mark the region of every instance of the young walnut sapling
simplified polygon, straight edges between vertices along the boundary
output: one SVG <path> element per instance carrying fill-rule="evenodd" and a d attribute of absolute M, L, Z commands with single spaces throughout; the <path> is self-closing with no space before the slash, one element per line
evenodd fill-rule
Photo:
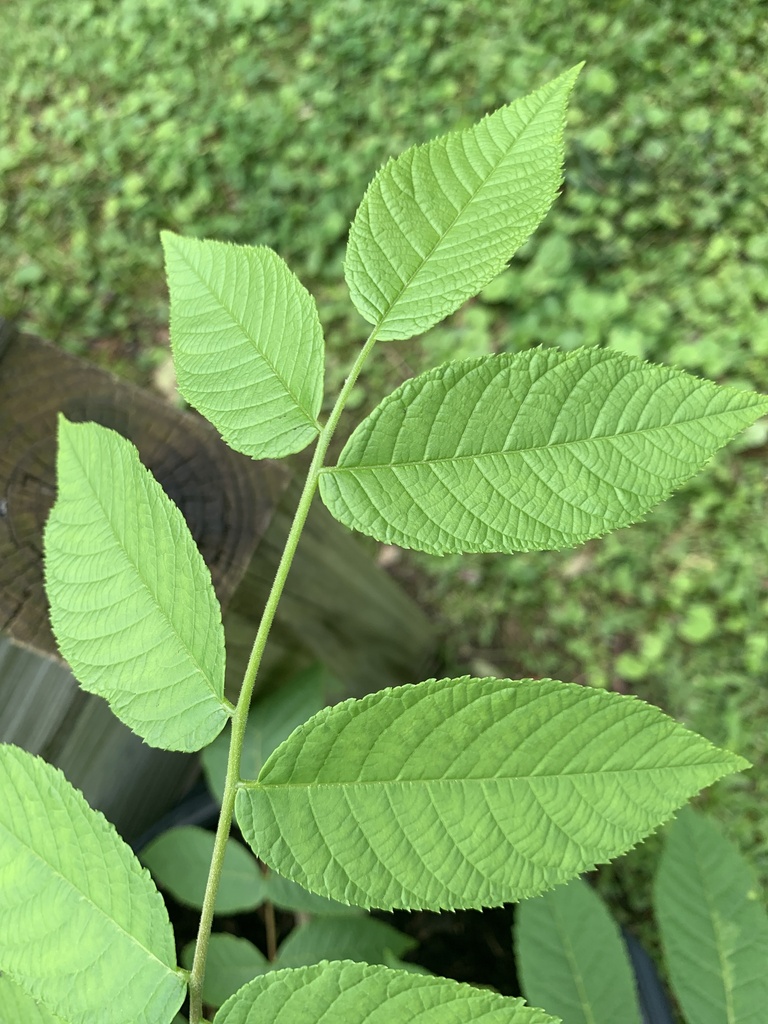
<path fill-rule="evenodd" d="M 226 780 L 192 969 L 178 967 L 167 911 L 149 876 L 112 829 L 51 766 L 14 747 L 1 747 L 0 944 L 0 1008 L 21 1020 L 169 1024 L 188 995 L 190 1024 L 203 1020 L 202 989 L 216 895 L 233 814 L 256 856 L 282 875 L 338 902 L 383 908 L 468 908 L 494 905 L 542 892 L 632 848 L 703 787 L 748 765 L 635 698 L 550 680 L 444 679 L 397 687 L 324 709 L 294 731 L 270 756 L 255 779 L 240 777 L 241 751 L 254 684 L 281 592 L 316 490 L 337 520 L 382 541 L 430 552 L 547 550 L 573 546 L 635 521 L 703 467 L 713 452 L 768 410 L 768 399 L 602 349 L 525 351 L 446 363 L 399 386 L 353 433 L 334 466 L 324 462 L 345 404 L 373 347 L 425 332 L 486 286 L 545 217 L 561 183 L 565 109 L 579 66 L 470 127 L 408 150 L 378 171 L 349 230 L 345 275 L 354 305 L 372 327 L 325 422 L 321 420 L 324 339 L 313 298 L 272 251 L 162 234 L 171 298 L 171 341 L 180 390 L 235 449 L 255 458 L 278 458 L 315 444 L 309 470 L 235 706 L 224 698 L 224 632 L 208 571 L 180 514 L 123 438 L 94 424 L 59 421 L 58 496 L 45 531 L 46 585 L 57 642 L 83 688 L 106 698 L 119 718 L 152 746 L 199 751 L 232 722 Z M 440 1024 L 449 1016 L 495 1024 L 545 1024 L 555 1019 L 519 1000 L 442 979 L 344 960 L 257 976 L 216 1011 L 213 1024 L 405 1021 Z"/>

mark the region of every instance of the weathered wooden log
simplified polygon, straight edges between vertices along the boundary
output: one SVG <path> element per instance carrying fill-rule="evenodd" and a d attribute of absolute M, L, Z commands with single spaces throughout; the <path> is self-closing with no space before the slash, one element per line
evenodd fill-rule
<path fill-rule="evenodd" d="M 151 749 L 113 717 L 104 701 L 80 690 L 59 657 L 50 629 L 42 575 L 42 529 L 55 496 L 55 437 L 58 412 L 75 421 L 91 420 L 118 431 L 136 445 L 143 461 L 180 508 L 209 568 L 224 614 L 228 654 L 227 692 L 236 691 L 287 533 L 299 486 L 286 463 L 255 462 L 230 450 L 206 421 L 44 342 L 0 324 L 0 629 L 13 644 L 0 644 L 0 740 L 19 744 L 63 768 L 70 780 L 130 838 L 143 830 L 183 793 L 197 770 L 195 757 Z M 318 659 L 340 680 L 339 696 L 359 694 L 429 673 L 434 652 L 432 632 L 423 614 L 318 502 L 314 504 L 289 577 L 265 658 L 266 677 L 273 686 L 292 669 Z"/>

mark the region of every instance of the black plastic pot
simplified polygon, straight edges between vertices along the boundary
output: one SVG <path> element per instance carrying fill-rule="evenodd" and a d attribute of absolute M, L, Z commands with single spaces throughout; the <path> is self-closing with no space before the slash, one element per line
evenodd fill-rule
<path fill-rule="evenodd" d="M 675 1024 L 675 1018 L 664 986 L 659 976 L 656 965 L 637 939 L 624 929 L 621 930 L 626 944 L 636 979 L 639 998 L 644 1024 Z"/>

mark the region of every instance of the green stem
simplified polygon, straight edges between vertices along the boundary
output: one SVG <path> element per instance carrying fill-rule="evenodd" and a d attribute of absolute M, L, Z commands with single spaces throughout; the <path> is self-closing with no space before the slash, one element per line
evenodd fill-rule
<path fill-rule="evenodd" d="M 375 343 L 377 332 L 374 328 L 356 359 L 325 425 L 321 431 L 285 546 L 254 642 L 233 717 L 225 785 L 210 869 L 203 902 L 193 964 L 189 979 L 190 1007 L 190 1024 L 199 1024 L 202 1020 L 202 989 L 216 896 L 220 882 L 226 845 L 230 832 L 237 789 L 240 779 L 240 763 L 249 710 L 257 674 L 277 608 L 317 486 L 327 451 L 342 412 L 366 359 Z"/>

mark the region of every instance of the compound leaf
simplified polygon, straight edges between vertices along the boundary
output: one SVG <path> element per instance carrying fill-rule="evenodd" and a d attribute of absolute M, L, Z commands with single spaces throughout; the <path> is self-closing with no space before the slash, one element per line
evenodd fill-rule
<path fill-rule="evenodd" d="M 323 390 L 323 335 L 314 300 L 281 258 L 270 249 L 185 238 L 166 231 L 161 234 L 171 299 L 171 342 L 180 393 L 218 428 L 224 440 L 234 449 L 255 458 L 276 458 L 302 450 L 316 437 Z"/>
<path fill-rule="evenodd" d="M 386 964 L 387 953 L 398 958 L 417 945 L 416 941 L 384 922 L 364 914 L 353 919 L 338 917 L 318 917 L 293 930 L 281 945 L 278 951 L 277 966 L 283 968 L 310 965 L 329 958 L 350 960 L 372 964 Z"/>
<path fill-rule="evenodd" d="M 410 149 L 384 166 L 371 183 L 352 223 L 344 271 L 353 302 L 363 317 L 376 327 L 379 339 L 404 339 L 428 330 L 491 281 L 539 224 L 554 201 L 562 179 L 563 144 L 562 137 L 567 99 L 581 64 L 530 95 L 498 110 L 467 130 L 458 131 Z"/>
<path fill-rule="evenodd" d="M 273 966 L 255 945 L 248 940 L 225 933 L 214 933 L 210 936 L 203 987 L 203 1002 L 211 1007 L 219 1007 L 232 995 L 258 975 L 264 974 L 272 970 Z M 195 947 L 195 942 L 190 942 L 182 952 L 182 963 L 189 971 L 192 967 Z"/>
<path fill-rule="evenodd" d="M 282 970 L 254 980 L 229 999 L 216 1014 L 213 1024 L 297 1024 L 382 1024 L 446 1024 L 450 1022 L 481 1021 L 485 1024 L 560 1024 L 557 1020 L 534 1008 L 527 1007 L 521 999 L 505 997 L 450 980 L 350 961 L 335 961 L 294 969 Z"/>
<path fill-rule="evenodd" d="M 515 920 L 516 965 L 522 988 L 528 1000 L 561 1017 L 570 1024 L 640 1024 L 641 1020 L 633 973 L 619 929 L 601 899 L 588 884 L 578 878 L 563 886 L 559 886 L 537 898 L 523 901 L 516 909 Z"/>
<path fill-rule="evenodd" d="M 715 823 L 687 808 L 669 828 L 654 887 L 654 906 L 671 983 L 689 1024 L 760 1024 L 765 1018 L 768 995 L 768 918 L 752 869 L 734 845 L 721 834 Z"/>
<path fill-rule="evenodd" d="M 552 681 L 473 679 L 466 677 L 391 688 L 325 709 L 296 730 L 270 757 L 256 781 L 242 784 L 235 806 L 242 833 L 259 857 L 277 871 L 309 889 L 344 903 L 383 908 L 453 909 L 492 906 L 537 894 L 633 847 L 702 787 L 748 764 L 675 723 L 656 708 L 630 697 Z"/>
<path fill-rule="evenodd" d="M 0 745 L 0 929 L 3 968 L 23 990 L 68 1024 L 123 1024 L 127 1020 L 141 1024 L 169 1024 L 182 1004 L 186 989 L 185 977 L 175 966 L 174 937 L 165 906 L 148 873 L 102 815 L 92 810 L 58 770 L 19 748 Z"/>
<path fill-rule="evenodd" d="M 185 826 L 169 830 L 152 841 L 141 853 L 141 860 L 152 873 L 158 885 L 168 890 L 177 901 L 196 909 L 201 909 L 214 848 L 215 838 L 212 832 L 195 826 Z M 254 909 L 268 899 L 266 880 L 253 856 L 242 844 L 231 838 L 227 842 L 220 882 L 215 904 L 215 914 L 232 914 Z"/>
<path fill-rule="evenodd" d="M 590 348 L 567 353 L 541 349 L 449 363 L 408 381 L 387 397 L 353 433 L 335 466 L 322 470 L 319 487 L 326 506 L 343 524 L 386 542 L 431 553 L 550 550 L 573 546 L 636 521 L 701 469 L 714 452 L 768 409 L 767 397 L 716 385 L 671 368 L 650 365 L 627 355 Z"/>
<path fill-rule="evenodd" d="M 71 423 L 60 416 L 57 468 L 58 496 L 44 531 L 45 579 L 53 630 L 61 651 L 82 687 L 107 699 L 114 713 L 149 744 L 167 749 L 191 751 L 206 745 L 220 732 L 231 711 L 224 697 L 225 650 L 221 614 L 209 573 L 181 513 L 142 464 L 134 446 L 115 432 L 92 423 Z"/>

